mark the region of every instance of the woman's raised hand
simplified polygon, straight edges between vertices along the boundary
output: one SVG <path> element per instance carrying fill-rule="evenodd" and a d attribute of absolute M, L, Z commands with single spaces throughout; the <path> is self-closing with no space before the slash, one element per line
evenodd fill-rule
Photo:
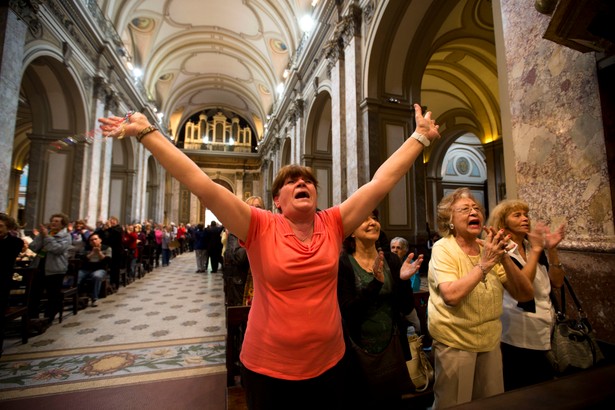
<path fill-rule="evenodd" d="M 555 248 L 565 237 L 565 230 L 566 226 L 565 223 L 557 228 L 554 232 L 550 232 L 550 230 L 548 226 L 545 227 L 544 240 L 544 248 L 549 249 Z"/>
<path fill-rule="evenodd" d="M 109 137 L 121 139 L 126 136 L 131 137 L 138 135 L 140 131 L 151 125 L 145 115 L 139 112 L 128 113 L 123 117 L 112 116 L 108 117 L 99 118 L 100 128 L 104 137 Z"/>
<path fill-rule="evenodd" d="M 548 232 L 548 228 L 545 224 L 541 222 L 536 222 L 538 223 L 533 224 L 531 231 L 528 233 L 527 237 L 530 243 L 532 250 L 537 252 L 541 252 L 545 248 L 546 238 L 546 233 Z"/>
<path fill-rule="evenodd" d="M 414 257 L 414 253 L 410 253 L 404 261 L 400 270 L 400 278 L 403 280 L 408 280 L 414 275 L 418 272 L 425 256 L 422 254 L 419 255 L 416 260 L 412 261 Z"/>
<path fill-rule="evenodd" d="M 439 130 L 439 125 L 436 125 L 435 120 L 430 119 L 432 114 L 429 110 L 423 117 L 422 109 L 419 104 L 414 104 L 416 127 L 416 132 L 425 136 L 431 141 L 440 138 Z"/>

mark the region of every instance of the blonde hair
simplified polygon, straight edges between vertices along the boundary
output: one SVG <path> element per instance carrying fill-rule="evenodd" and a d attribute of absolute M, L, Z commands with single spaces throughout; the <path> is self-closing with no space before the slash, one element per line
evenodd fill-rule
<path fill-rule="evenodd" d="M 516 199 L 509 199 L 501 202 L 495 207 L 491 213 L 488 221 L 487 226 L 492 226 L 496 229 L 503 229 L 507 228 L 506 221 L 507 216 L 511 214 L 512 212 L 520 210 L 521 211 L 529 212 L 529 205 L 525 201 Z"/>
<path fill-rule="evenodd" d="M 256 201 L 260 201 L 260 202 L 262 205 L 263 210 L 265 205 L 264 202 L 264 200 L 259 196 L 249 196 L 244 202 L 251 206 L 255 206 L 253 205 Z"/>

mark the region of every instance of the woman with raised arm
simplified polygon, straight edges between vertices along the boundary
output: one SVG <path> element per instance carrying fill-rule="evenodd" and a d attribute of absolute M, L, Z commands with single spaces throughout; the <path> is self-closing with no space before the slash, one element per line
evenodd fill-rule
<path fill-rule="evenodd" d="M 273 202 L 280 213 L 276 214 L 250 206 L 221 185 L 217 184 L 151 124 L 143 114 L 137 113 L 123 117 L 99 118 L 103 135 L 113 137 L 136 136 L 169 173 L 188 188 L 246 247 L 254 281 L 254 297 L 241 353 L 242 379 L 249 409 L 306 408 L 343 408 L 344 402 L 340 362 L 345 351 L 339 310 L 336 297 L 338 259 L 343 239 L 357 228 L 410 168 L 425 146 L 439 137 L 438 128 L 429 111 L 424 117 L 419 105 L 415 104 L 416 131 L 380 167 L 369 182 L 361 187 L 340 205 L 317 212 L 317 179 L 310 168 L 294 165 L 283 167 L 272 184 Z"/>

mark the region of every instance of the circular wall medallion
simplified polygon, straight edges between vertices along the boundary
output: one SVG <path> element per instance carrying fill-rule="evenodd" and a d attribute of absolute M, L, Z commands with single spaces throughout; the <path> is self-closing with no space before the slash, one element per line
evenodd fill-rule
<path fill-rule="evenodd" d="M 288 52 L 288 48 L 284 42 L 278 39 L 270 39 L 270 46 L 274 52 L 278 53 L 280 54 Z"/>
<path fill-rule="evenodd" d="M 461 157 L 456 160 L 456 168 L 458 173 L 464 175 L 468 173 L 470 168 L 470 164 L 467 158 L 463 157 Z"/>

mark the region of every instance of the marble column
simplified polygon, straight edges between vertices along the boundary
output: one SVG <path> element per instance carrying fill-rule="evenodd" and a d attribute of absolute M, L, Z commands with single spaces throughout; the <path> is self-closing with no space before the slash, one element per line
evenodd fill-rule
<path fill-rule="evenodd" d="M 19 202 L 19 191 L 21 178 L 23 174 L 23 170 L 12 168 L 10 177 L 9 182 L 9 186 L 7 191 L 8 197 L 8 204 L 5 212 L 17 220 L 18 216 Z"/>
<path fill-rule="evenodd" d="M 244 192 L 244 173 L 242 172 L 236 172 L 235 177 L 235 187 L 236 191 L 235 193 L 237 197 L 243 200 L 245 199 L 243 194 Z"/>
<path fill-rule="evenodd" d="M 359 110 L 359 101 L 361 89 L 361 40 L 360 36 L 361 20 L 361 8 L 353 6 L 344 20 L 345 25 L 343 34 L 344 42 L 344 70 L 345 85 L 344 89 L 345 95 L 344 101 L 346 161 L 346 195 L 349 196 L 357 190 L 360 186 L 369 181 L 368 136 L 362 132 Z"/>
<path fill-rule="evenodd" d="M 615 238 L 609 175 L 607 167 L 605 141 L 597 78 L 596 57 L 594 53 L 581 53 L 543 38 L 552 17 L 538 13 L 532 0 L 515 1 L 493 1 L 495 21 L 501 20 L 501 27 L 496 27 L 496 43 L 500 33 L 503 44 L 498 44 L 498 75 L 505 80 L 501 98 L 503 113 L 504 146 L 507 156 L 512 152 L 518 197 L 528 201 L 533 220 L 542 220 L 555 227 L 567 223 L 566 239 L 559 246 L 560 259 L 599 337 L 606 340 L 615 340 L 615 323 L 612 319 L 615 312 L 612 302 L 615 285 L 613 281 L 615 261 Z M 510 136 L 506 131 L 506 125 L 512 130 Z"/>
<path fill-rule="evenodd" d="M 330 42 L 327 57 L 329 64 L 328 68 L 331 81 L 332 94 L 331 99 L 332 121 L 332 181 L 336 181 L 332 187 L 332 203 L 338 204 L 347 198 L 346 181 L 346 141 L 345 134 L 346 130 L 345 121 L 345 114 L 343 110 L 345 106 L 345 73 L 343 55 L 339 38 L 335 39 Z"/>
<path fill-rule="evenodd" d="M 485 160 L 487 171 L 487 202 L 491 210 L 496 205 L 503 199 L 504 199 L 501 187 L 504 182 L 504 167 L 501 160 L 503 153 L 503 145 L 501 139 L 482 145 L 485 153 Z"/>
<path fill-rule="evenodd" d="M 2 104 L 0 104 L 0 150 L 2 154 L 0 158 L 0 210 L 4 211 L 8 204 L 8 191 L 11 172 L 11 164 L 16 117 L 19 100 L 19 91 L 21 80 L 22 64 L 24 53 L 25 38 L 27 31 L 27 25 L 16 16 L 14 12 L 7 7 L 0 7 L 0 95 L 2 95 Z"/>

